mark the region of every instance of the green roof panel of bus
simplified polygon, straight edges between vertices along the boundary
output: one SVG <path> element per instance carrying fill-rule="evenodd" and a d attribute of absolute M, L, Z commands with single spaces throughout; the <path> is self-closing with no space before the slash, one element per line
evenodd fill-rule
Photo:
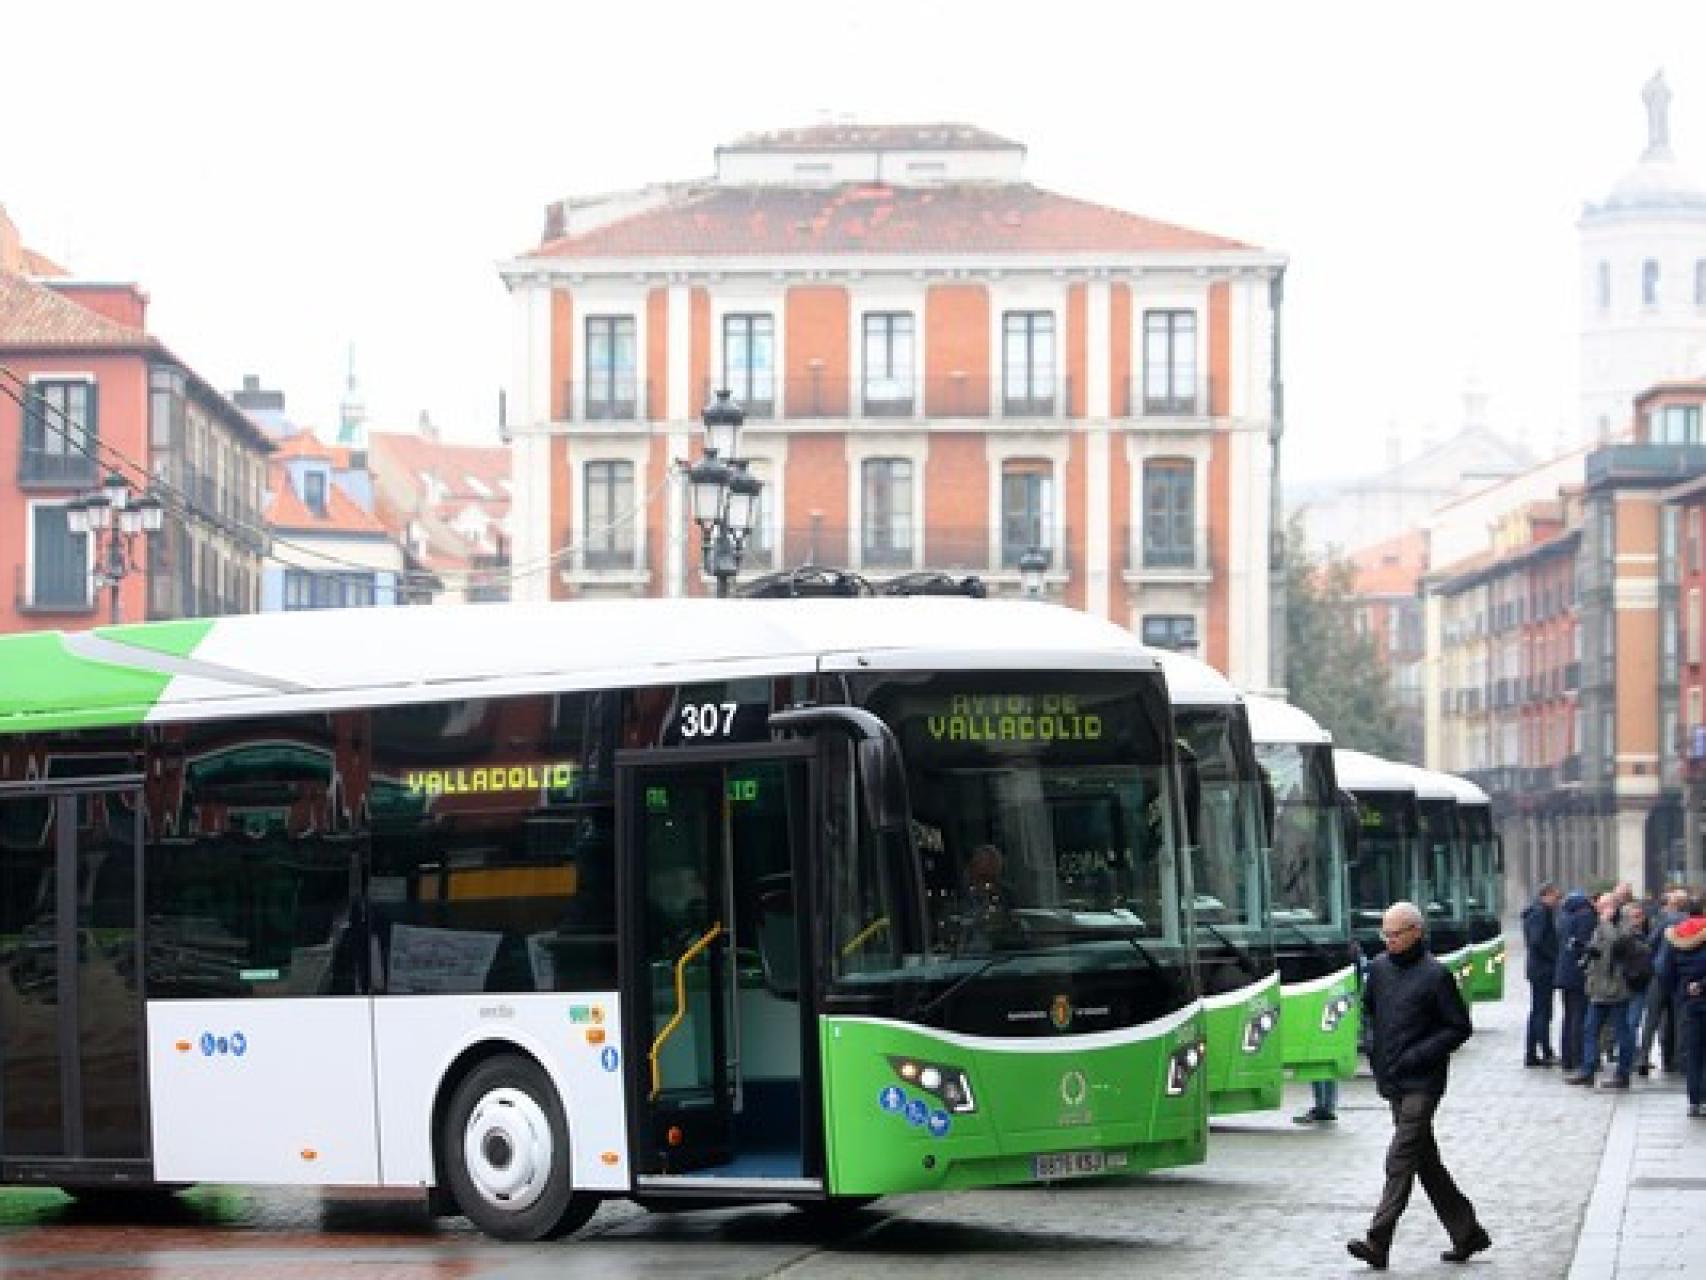
<path fill-rule="evenodd" d="M 35 632 L 0 638 L 0 732 L 13 733 L 141 723 L 171 681 L 170 674 L 95 661 L 69 653 L 59 632 Z"/>

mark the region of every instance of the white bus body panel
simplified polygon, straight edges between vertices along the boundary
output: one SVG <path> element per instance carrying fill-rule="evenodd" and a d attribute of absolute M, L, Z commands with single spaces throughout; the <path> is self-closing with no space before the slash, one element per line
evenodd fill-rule
<path fill-rule="evenodd" d="M 147 1009 L 152 1144 L 156 1179 L 165 1182 L 372 1185 L 378 1181 L 378 1137 L 374 1103 L 370 1000 L 364 996 L 306 998 L 149 1001 Z"/>
<path fill-rule="evenodd" d="M 480 1042 L 509 1042 L 541 1063 L 558 1089 L 568 1125 L 574 1187 L 583 1189 L 626 1190 L 631 1186 L 623 1081 L 629 1073 L 642 1070 L 645 1064 L 625 1062 L 617 994 L 613 992 L 569 993 L 387 995 L 373 1002 L 382 1180 L 386 1186 L 424 1186 L 434 1183 L 432 1107 L 445 1073 L 462 1053 Z"/>

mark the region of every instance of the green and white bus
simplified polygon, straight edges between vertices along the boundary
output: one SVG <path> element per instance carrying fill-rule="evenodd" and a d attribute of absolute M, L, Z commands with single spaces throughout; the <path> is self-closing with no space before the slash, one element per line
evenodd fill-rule
<path fill-rule="evenodd" d="M 1490 798 L 1481 787 L 1460 776 L 1442 773 L 1438 775 L 1454 793 L 1461 864 L 1465 875 L 1464 897 L 1473 972 L 1467 991 L 1475 1002 L 1494 1002 L 1503 998 L 1506 948 L 1503 936 L 1504 880 L 1503 841 L 1494 828 Z"/>
<path fill-rule="evenodd" d="M 1360 1018 L 1357 944 L 1352 932 L 1348 888 L 1346 826 L 1356 820 L 1354 802 L 1338 789 L 1330 734 L 1304 711 L 1271 697 L 1244 696 L 1256 754 L 1273 791 L 1275 813 L 1271 846 L 1272 918 L 1282 988 L 1281 1045 L 1284 1068 L 1301 1082 L 1351 1079 L 1357 1070 Z"/>
<path fill-rule="evenodd" d="M 1187 824 L 1191 839 L 1196 954 L 1202 978 L 1207 1030 L 1207 1073 L 1210 1115 L 1275 1109 L 1282 1104 L 1285 1072 L 1281 1048 L 1281 989 L 1270 910 L 1269 837 L 1262 774 L 1256 758 L 1243 695 L 1213 667 L 1192 657 L 1151 649 L 1165 673 L 1176 732 L 1187 756 Z"/>
<path fill-rule="evenodd" d="M 1043 604 L 906 600 L 649 601 L 298 613 L 0 637 L 0 1180 L 92 1191 L 212 1182 L 427 1188 L 434 1206 L 508 1239 L 572 1232 L 606 1196 L 683 1204 L 769 1200 L 832 1207 L 879 1195 L 1132 1171 L 1202 1160 L 1206 1148 L 1205 1025 L 1194 965 L 1176 750 L 1162 673 L 1117 627 Z"/>

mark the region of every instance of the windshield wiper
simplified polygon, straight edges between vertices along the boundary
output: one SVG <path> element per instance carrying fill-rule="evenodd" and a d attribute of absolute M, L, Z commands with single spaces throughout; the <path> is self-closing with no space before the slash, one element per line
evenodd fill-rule
<path fill-rule="evenodd" d="M 1327 946 L 1301 928 L 1299 924 L 1289 919 L 1275 919 L 1275 923 L 1281 924 L 1287 927 L 1304 940 L 1314 953 L 1329 963 L 1335 960 L 1334 952 Z"/>
<path fill-rule="evenodd" d="M 1010 950 L 995 953 L 981 965 L 950 984 L 924 1004 L 914 1008 L 911 1017 L 920 1019 L 942 1004 L 972 981 L 985 975 L 998 965 L 1024 952 L 1020 950 Z"/>
<path fill-rule="evenodd" d="M 1240 946 L 1213 924 L 1205 920 L 1198 919 L 1196 923 L 1200 927 L 1207 930 L 1235 955 L 1240 968 L 1252 976 L 1259 976 L 1259 966 L 1252 953 L 1246 948 Z"/>
<path fill-rule="evenodd" d="M 1106 929 L 1075 926 L 1064 921 L 1040 924 L 1032 923 L 1029 927 L 1032 933 L 1054 933 L 1071 938 L 1113 938 L 1126 942 L 1147 965 L 1158 972 L 1163 972 L 1163 966 L 1139 941 L 1136 933 L 1129 929 Z"/>

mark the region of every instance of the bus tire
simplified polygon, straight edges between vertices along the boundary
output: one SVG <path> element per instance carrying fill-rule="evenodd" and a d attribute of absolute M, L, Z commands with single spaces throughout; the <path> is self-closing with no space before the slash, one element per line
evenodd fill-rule
<path fill-rule="evenodd" d="M 534 1241 L 564 1237 L 583 1226 L 597 1209 L 597 1198 L 573 1191 L 568 1133 L 562 1107 L 550 1079 L 534 1060 L 517 1054 L 503 1054 L 480 1063 L 459 1083 L 446 1110 L 439 1141 L 441 1164 L 458 1208 L 480 1230 L 496 1238 L 513 1241 Z"/>
<path fill-rule="evenodd" d="M 98 1216 L 125 1219 L 145 1219 L 176 1208 L 178 1193 L 188 1188 L 184 1185 L 175 1184 L 126 1185 L 121 1184 L 61 1185 L 60 1190 L 80 1206 Z"/>
<path fill-rule="evenodd" d="M 882 1197 L 872 1195 L 833 1195 L 825 1199 L 792 1201 L 792 1207 L 802 1214 L 813 1230 L 835 1230 L 853 1224 L 864 1210 Z"/>

